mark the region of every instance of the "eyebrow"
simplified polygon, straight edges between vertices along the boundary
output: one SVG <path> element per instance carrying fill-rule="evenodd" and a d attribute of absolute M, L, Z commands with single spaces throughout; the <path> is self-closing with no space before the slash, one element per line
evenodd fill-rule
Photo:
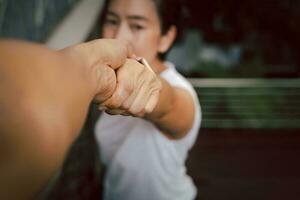
<path fill-rule="evenodd" d="M 128 19 L 135 20 L 149 21 L 149 19 L 145 17 L 137 15 L 131 15 L 127 17 Z"/>
<path fill-rule="evenodd" d="M 111 11 L 109 11 L 108 10 L 107 15 L 111 15 L 117 18 L 119 18 L 119 16 L 115 13 Z"/>
<path fill-rule="evenodd" d="M 130 15 L 126 17 L 130 20 L 136 20 L 149 21 L 149 19 L 143 16 L 137 15 Z M 112 15 L 114 17 L 119 18 L 119 16 L 115 13 L 112 11 L 108 11 L 108 15 Z"/>

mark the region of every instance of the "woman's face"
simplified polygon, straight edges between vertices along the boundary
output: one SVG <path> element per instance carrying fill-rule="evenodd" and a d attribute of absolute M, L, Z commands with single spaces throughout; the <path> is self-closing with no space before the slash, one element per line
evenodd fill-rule
<path fill-rule="evenodd" d="M 151 0 L 111 0 L 108 9 L 107 15 L 105 16 L 104 23 L 102 29 L 102 36 L 105 38 L 114 38 L 124 40 L 128 42 L 131 46 L 134 52 L 137 56 L 141 56 L 145 58 L 150 62 L 157 58 L 158 52 L 162 52 L 162 44 L 163 42 L 161 34 L 160 23 L 158 15 L 156 10 L 155 3 Z"/>

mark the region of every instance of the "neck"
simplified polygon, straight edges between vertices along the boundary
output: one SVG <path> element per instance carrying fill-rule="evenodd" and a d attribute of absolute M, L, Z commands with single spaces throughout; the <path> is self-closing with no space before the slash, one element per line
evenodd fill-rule
<path fill-rule="evenodd" d="M 156 59 L 153 60 L 150 64 L 150 65 L 155 73 L 158 74 L 159 74 L 164 71 L 167 67 L 165 66 L 164 62 L 156 58 Z"/>

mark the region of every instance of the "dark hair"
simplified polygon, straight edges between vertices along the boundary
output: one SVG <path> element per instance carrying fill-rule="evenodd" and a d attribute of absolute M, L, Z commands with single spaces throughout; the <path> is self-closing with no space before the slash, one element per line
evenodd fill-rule
<path fill-rule="evenodd" d="M 175 26 L 177 30 L 177 35 L 176 39 L 174 43 L 178 41 L 181 37 L 183 29 L 183 8 L 182 1 L 180 0 L 153 0 L 155 4 L 158 15 L 160 19 L 161 30 L 163 35 L 167 33 L 167 31 L 172 27 L 170 26 Z M 167 54 L 171 48 L 166 52 L 158 55 L 161 60 L 165 60 Z"/>
<path fill-rule="evenodd" d="M 175 26 L 177 30 L 177 36 L 175 42 L 179 41 L 181 38 L 182 33 L 183 29 L 183 9 L 182 0 L 151 0 L 154 2 L 158 16 L 160 21 L 161 31 L 162 35 L 166 34 L 171 27 L 171 26 Z M 103 25 L 106 13 L 107 13 L 110 0 L 106 0 L 103 6 L 103 8 L 100 19 L 100 28 Z M 161 60 L 164 60 L 169 50 L 165 53 L 161 54 L 158 55 Z"/>

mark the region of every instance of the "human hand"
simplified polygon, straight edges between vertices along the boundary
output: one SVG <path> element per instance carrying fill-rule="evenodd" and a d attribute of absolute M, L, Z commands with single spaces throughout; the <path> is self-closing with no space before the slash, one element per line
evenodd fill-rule
<path fill-rule="evenodd" d="M 91 78 L 92 83 L 95 87 L 94 98 L 94 102 L 99 103 L 103 102 L 111 96 L 116 88 L 116 77 L 115 70 L 122 66 L 125 63 L 126 59 L 133 56 L 132 52 L 129 48 L 128 44 L 122 41 L 114 39 L 98 39 L 69 47 L 63 50 L 70 54 L 78 60 L 83 63 L 84 66 L 88 68 L 88 74 Z"/>
<path fill-rule="evenodd" d="M 117 77 L 117 85 L 116 89 L 113 94 L 109 99 L 104 102 L 100 104 L 100 109 L 106 109 L 106 112 L 110 114 L 115 114 L 130 115 L 135 116 L 142 117 L 146 114 L 151 113 L 154 109 L 157 103 L 159 98 L 159 94 L 162 86 L 160 81 L 156 74 L 149 68 L 141 64 L 137 61 L 133 59 L 127 59 L 125 64 L 116 71 Z"/>

